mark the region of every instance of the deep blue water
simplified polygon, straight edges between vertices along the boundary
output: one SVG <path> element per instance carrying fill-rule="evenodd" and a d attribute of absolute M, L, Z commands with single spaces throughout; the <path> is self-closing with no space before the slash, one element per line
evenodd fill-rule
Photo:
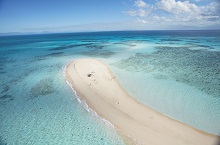
<path fill-rule="evenodd" d="M 63 73 L 65 66 L 72 60 L 79 58 L 91 57 L 102 61 L 109 65 L 112 70 L 116 75 L 118 79 L 131 96 L 154 109 L 170 117 L 210 133 L 216 134 L 220 134 L 220 35 L 220 31 L 123 31 L 119 32 L 68 33 L 64 34 L 21 35 L 17 36 L 0 36 L 0 84 L 0 144 L 101 144 L 124 144 L 122 140 L 117 134 L 112 126 L 107 123 L 93 113 L 86 111 L 86 103 L 79 103 L 76 96 L 66 82 Z"/>

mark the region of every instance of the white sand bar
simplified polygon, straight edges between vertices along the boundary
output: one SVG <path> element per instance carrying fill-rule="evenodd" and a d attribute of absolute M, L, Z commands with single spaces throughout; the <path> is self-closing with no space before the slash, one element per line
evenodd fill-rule
<path fill-rule="evenodd" d="M 215 145 L 219 142 L 219 137 L 214 135 L 209 134 L 202 131 L 197 130 L 189 126 L 174 120 L 163 115 L 149 108 L 128 95 L 128 94 L 119 83 L 116 78 L 113 74 L 108 67 L 101 62 L 93 59 L 80 59 L 72 62 L 67 66 L 66 75 L 67 79 L 72 85 L 77 94 L 83 99 L 85 99 L 89 107 L 96 111 L 98 115 L 104 118 L 110 122 L 114 125 L 118 132 L 124 136 L 130 137 L 134 139 L 133 141 L 135 144 L 152 145 Z"/>

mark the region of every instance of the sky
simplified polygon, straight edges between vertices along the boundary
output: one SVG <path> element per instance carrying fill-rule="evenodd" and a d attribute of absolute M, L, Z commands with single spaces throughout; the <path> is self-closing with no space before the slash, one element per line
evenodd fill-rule
<path fill-rule="evenodd" d="M 0 0 L 0 33 L 23 32 L 23 33 L 34 32 L 40 33 L 43 32 L 74 32 L 97 31 L 133 30 L 170 30 L 213 29 L 220 29 L 220 0 Z"/>

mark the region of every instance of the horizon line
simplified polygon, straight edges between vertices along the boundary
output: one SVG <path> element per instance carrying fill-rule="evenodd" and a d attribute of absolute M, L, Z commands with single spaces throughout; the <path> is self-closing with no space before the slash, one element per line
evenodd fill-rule
<path fill-rule="evenodd" d="M 220 29 L 186 29 L 182 30 L 178 29 L 160 29 L 162 30 L 157 29 L 154 29 L 150 30 L 103 30 L 97 31 L 99 30 L 95 31 L 81 31 L 59 32 L 51 31 L 50 33 L 50 31 L 34 32 L 12 32 L 0 33 L 0 36 L 11 36 L 28 35 L 37 35 L 46 34 L 44 35 L 49 34 L 72 34 L 76 33 L 74 34 L 81 33 L 93 33 L 110 32 L 127 32 L 144 31 L 220 31 Z"/>

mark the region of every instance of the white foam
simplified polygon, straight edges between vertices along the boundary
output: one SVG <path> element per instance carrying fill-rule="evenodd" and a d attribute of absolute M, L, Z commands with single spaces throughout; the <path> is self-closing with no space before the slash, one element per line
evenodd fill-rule
<path fill-rule="evenodd" d="M 112 127 L 113 129 L 114 127 L 114 125 L 107 120 L 103 118 L 101 119 L 103 120 L 105 125 L 108 126 Z"/>
<path fill-rule="evenodd" d="M 66 65 L 62 68 L 63 70 L 63 75 L 66 79 L 66 73 L 67 65 Z"/>
<path fill-rule="evenodd" d="M 74 93 L 78 102 L 81 104 L 82 104 L 83 108 L 90 113 L 95 117 L 101 120 L 105 125 L 105 126 L 109 127 L 114 130 L 115 130 L 115 126 L 109 121 L 104 118 L 103 118 L 96 113 L 96 111 L 92 110 L 94 109 L 89 108 L 88 103 L 87 105 L 86 100 L 81 99 L 81 97 L 77 95 L 77 94 L 72 85 L 67 79 L 65 73 L 66 75 L 66 70 L 68 65 L 66 65 L 63 69 L 64 75 L 63 75 L 65 78 L 66 82 L 70 87 Z M 128 138 L 132 139 L 133 142 L 138 145 L 142 145 L 141 143 L 136 140 L 136 139 L 125 133 L 124 133 Z"/>
<path fill-rule="evenodd" d="M 81 101 L 78 97 L 77 100 L 80 104 L 81 102 Z"/>
<path fill-rule="evenodd" d="M 94 116 L 103 121 L 105 125 L 112 128 L 113 129 L 115 129 L 114 125 L 110 122 L 104 118 L 103 118 L 97 114 L 97 112 L 90 108 L 86 102 L 86 100 L 81 100 L 79 96 L 76 94 L 77 99 L 80 99 L 80 103 L 82 104 L 83 108 Z"/>
<path fill-rule="evenodd" d="M 66 82 L 70 87 L 74 93 L 78 102 L 81 104 L 82 104 L 83 108 L 94 116 L 103 121 L 105 125 L 112 128 L 113 129 L 115 129 L 114 125 L 104 118 L 103 118 L 96 113 L 93 109 L 89 108 L 88 103 L 87 105 L 86 100 L 81 99 L 77 94 L 72 85 L 67 79 L 66 76 L 66 71 L 68 64 L 63 68 L 63 75 L 65 78 Z M 71 60 L 70 64 L 72 62 Z"/>

